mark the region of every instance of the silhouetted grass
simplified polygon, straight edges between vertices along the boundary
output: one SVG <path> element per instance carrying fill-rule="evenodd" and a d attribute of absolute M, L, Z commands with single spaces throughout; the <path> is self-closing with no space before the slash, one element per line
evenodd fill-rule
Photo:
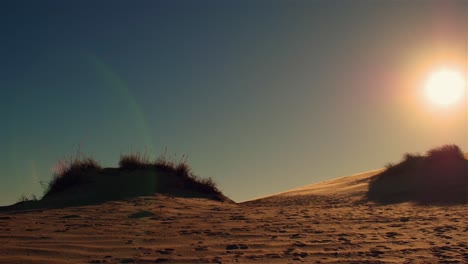
<path fill-rule="evenodd" d="M 193 176 L 189 165 L 187 161 L 187 157 L 184 155 L 178 160 L 175 159 L 175 157 L 168 157 L 165 152 L 158 157 L 155 161 L 151 161 L 150 155 L 146 152 L 142 153 L 141 152 L 131 153 L 132 154 L 121 155 L 119 163 L 119 168 L 126 170 L 151 169 L 158 170 L 169 174 L 173 174 L 180 177 L 185 178 L 189 178 Z"/>
<path fill-rule="evenodd" d="M 135 152 L 137 153 L 133 153 L 120 156 L 119 167 L 123 169 L 130 170 L 143 169 L 147 169 L 151 167 L 152 165 L 150 161 L 150 157 L 148 153 L 146 152 L 143 153 L 139 152 Z"/>
<path fill-rule="evenodd" d="M 149 154 L 139 152 L 121 155 L 118 168 L 101 168 L 98 162 L 91 158 L 85 157 L 78 152 L 76 156 L 57 163 L 56 170 L 52 179 L 45 187 L 45 193 L 42 200 L 52 201 L 56 203 L 73 205 L 86 204 L 133 197 L 151 195 L 158 193 L 186 197 L 193 197 L 208 198 L 223 201 L 228 200 L 216 186 L 212 178 L 203 179 L 193 174 L 184 154 L 178 161 L 173 157 L 168 159 L 165 152 L 152 162 Z"/>
<path fill-rule="evenodd" d="M 191 171 L 191 169 L 187 162 L 185 160 L 184 162 L 178 163 L 173 169 L 175 174 L 180 177 L 189 178 L 194 176 Z"/>
<path fill-rule="evenodd" d="M 453 160 L 463 160 L 465 159 L 464 154 L 461 149 L 457 146 L 455 145 L 445 145 L 440 147 L 432 149 L 427 152 L 427 158 L 431 160 L 432 161 Z"/>
<path fill-rule="evenodd" d="M 413 162 L 423 157 L 420 154 L 416 153 L 405 153 L 404 156 L 404 161 L 409 162 Z"/>
<path fill-rule="evenodd" d="M 192 178 L 194 183 L 192 184 L 196 185 L 197 189 L 204 193 L 208 193 L 214 190 L 216 190 L 218 193 L 219 191 L 216 184 L 216 182 L 210 177 L 206 178 L 202 178 L 194 177 L 193 174 L 191 178 Z"/>
<path fill-rule="evenodd" d="M 389 162 L 384 166 L 386 170 L 390 170 L 394 168 L 396 165 L 395 163 Z"/>
<path fill-rule="evenodd" d="M 417 154 L 412 154 L 406 153 L 402 161 L 397 164 L 390 164 L 386 166 L 386 170 L 373 178 L 369 185 L 367 197 L 371 200 L 383 203 L 394 203 L 408 201 L 413 201 L 421 203 L 464 203 L 468 202 L 468 162 L 464 157 L 463 153 L 459 147 L 455 145 L 447 145 L 429 150 L 424 156 Z"/>
<path fill-rule="evenodd" d="M 38 200 L 35 194 L 31 195 L 31 197 L 29 197 L 23 194 L 19 197 L 17 202 L 20 203 L 26 202 L 30 202 L 37 201 Z"/>
<path fill-rule="evenodd" d="M 44 196 L 45 197 L 52 195 L 52 194 L 61 192 L 71 187 L 82 184 L 88 180 L 90 173 L 98 172 L 102 170 L 101 166 L 97 161 L 90 157 L 85 157 L 78 151 L 75 157 L 71 156 L 68 160 L 63 160 L 59 161 L 56 165 L 54 174 L 52 180 L 44 187 L 46 188 Z"/>

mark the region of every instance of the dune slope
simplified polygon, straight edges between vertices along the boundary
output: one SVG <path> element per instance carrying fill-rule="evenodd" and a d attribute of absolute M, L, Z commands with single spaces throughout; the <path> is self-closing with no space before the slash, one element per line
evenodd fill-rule
<path fill-rule="evenodd" d="M 161 194 L 104 203 L 96 205 L 27 211 L 0 212 L 0 263 L 234 263 L 430 263 L 468 263 L 467 239 L 468 235 L 468 209 L 465 205 L 441 206 L 421 206 L 411 203 L 381 205 L 363 200 L 368 183 L 379 170 L 307 186 L 276 195 L 238 204 L 221 202 L 207 199 L 166 196 Z"/>
<path fill-rule="evenodd" d="M 302 187 L 281 193 L 237 204 L 202 198 L 169 196 L 161 194 L 104 202 L 99 204 L 51 209 L 19 210 L 0 211 L 0 263 L 468 263 L 468 205 L 459 203 L 447 205 L 437 204 L 422 205 L 414 202 L 403 202 L 388 204 L 368 200 L 369 184 L 386 171 L 382 169 Z"/>
<path fill-rule="evenodd" d="M 264 203 L 300 203 L 304 204 L 319 203 L 326 201 L 337 203 L 342 202 L 350 203 L 351 202 L 362 202 L 365 198 L 369 184 L 373 177 L 384 171 L 384 169 L 380 169 L 376 170 L 331 180 L 308 185 L 287 191 L 245 202 L 248 203 L 255 203 L 259 202 Z"/>

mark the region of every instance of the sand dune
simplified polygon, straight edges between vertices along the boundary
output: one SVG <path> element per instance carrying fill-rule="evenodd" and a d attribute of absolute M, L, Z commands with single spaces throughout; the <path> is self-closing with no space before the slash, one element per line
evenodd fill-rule
<path fill-rule="evenodd" d="M 0 263 L 235 263 L 455 263 L 468 263 L 468 221 L 466 217 L 468 210 L 467 205 L 445 206 L 420 206 L 410 203 L 379 205 L 361 200 L 371 177 L 381 170 L 377 170 L 307 186 L 260 199 L 237 204 L 198 198 L 185 198 L 156 195 L 87 206 L 41 210 L 0 212 Z"/>
<path fill-rule="evenodd" d="M 283 192 L 260 198 L 256 199 L 265 199 L 273 197 L 285 197 L 289 196 L 312 195 L 327 195 L 353 197 L 360 196 L 366 192 L 367 192 L 368 185 L 371 178 L 384 170 L 385 169 L 379 169 L 371 171 L 340 178 L 322 182 L 308 185 Z"/>

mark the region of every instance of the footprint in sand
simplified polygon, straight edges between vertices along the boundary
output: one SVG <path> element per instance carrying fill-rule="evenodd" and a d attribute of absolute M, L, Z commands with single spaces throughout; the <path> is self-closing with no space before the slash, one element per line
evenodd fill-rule
<path fill-rule="evenodd" d="M 207 246 L 203 246 L 199 245 L 200 246 L 196 246 L 195 249 L 197 251 L 207 251 L 208 249 L 208 247 Z"/>
<path fill-rule="evenodd" d="M 250 248 L 247 245 L 243 244 L 231 244 L 226 246 L 226 251 L 237 250 L 244 250 Z"/>
<path fill-rule="evenodd" d="M 156 250 L 157 253 L 165 255 L 171 254 L 176 250 L 172 248 L 164 248 L 166 249 Z"/>

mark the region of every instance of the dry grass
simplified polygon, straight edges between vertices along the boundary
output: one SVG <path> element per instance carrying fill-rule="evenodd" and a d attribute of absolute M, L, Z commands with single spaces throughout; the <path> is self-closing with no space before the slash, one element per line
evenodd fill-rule
<path fill-rule="evenodd" d="M 33 194 L 29 197 L 24 194 L 23 195 L 19 197 L 17 202 L 20 203 L 35 201 L 37 201 L 38 200 L 36 196 L 36 195 Z"/>
<path fill-rule="evenodd" d="M 139 151 L 134 153 L 122 155 L 120 156 L 119 165 L 120 168 L 128 170 L 145 169 L 151 167 L 150 155 L 145 151 L 146 152 L 139 152 Z"/>
<path fill-rule="evenodd" d="M 368 199 L 384 203 L 391 203 L 409 201 L 413 201 L 421 203 L 464 203 L 468 202 L 468 161 L 464 159 L 464 154 L 458 146 L 454 145 L 446 145 L 429 150 L 426 155 L 412 154 L 408 153 L 404 155 L 403 161 L 397 164 L 388 164 L 385 171 L 375 176 L 369 185 Z"/>
<path fill-rule="evenodd" d="M 126 179 L 125 187 L 117 193 L 109 194 L 109 197 L 118 195 L 116 194 L 132 193 L 132 195 L 149 195 L 148 190 L 153 190 L 160 193 L 192 196 L 198 194 L 207 197 L 216 197 L 220 199 L 224 197 L 217 187 L 213 179 L 209 178 L 205 179 L 197 176 L 193 173 L 187 161 L 187 156 L 183 155 L 180 159 L 176 159 L 174 155 L 170 157 L 166 156 L 166 151 L 153 161 L 151 160 L 151 156 L 147 151 L 143 152 L 137 152 L 121 155 L 117 168 L 102 168 L 96 160 L 85 156 L 78 151 L 75 156 L 72 156 L 68 159 L 59 161 L 56 166 L 54 175 L 51 181 L 44 185 L 45 191 L 44 198 L 63 192 L 73 187 L 82 185 L 94 182 L 94 185 L 105 186 L 97 190 L 101 196 L 105 196 L 114 189 L 122 187 L 112 185 L 119 175 L 133 175 L 135 171 L 142 176 L 136 179 L 133 177 Z M 151 175 L 153 184 L 149 184 L 144 192 L 137 191 L 139 185 L 144 185 L 143 181 L 149 181 L 146 175 Z M 141 184 L 137 181 L 142 180 Z M 103 188 L 107 190 L 100 190 Z"/>
<path fill-rule="evenodd" d="M 432 161 L 453 160 L 463 160 L 465 159 L 464 154 L 460 148 L 458 146 L 454 145 L 445 145 L 440 147 L 429 150 L 426 155 L 428 159 Z"/>
<path fill-rule="evenodd" d="M 99 162 L 91 157 L 86 157 L 78 150 L 74 156 L 70 156 L 69 159 L 66 159 L 58 161 L 54 169 L 54 174 L 52 179 L 45 187 L 44 198 L 52 194 L 64 191 L 64 190 L 69 188 L 80 184 L 86 181 L 87 176 L 92 172 L 99 172 L 102 168 L 99 163 Z"/>

